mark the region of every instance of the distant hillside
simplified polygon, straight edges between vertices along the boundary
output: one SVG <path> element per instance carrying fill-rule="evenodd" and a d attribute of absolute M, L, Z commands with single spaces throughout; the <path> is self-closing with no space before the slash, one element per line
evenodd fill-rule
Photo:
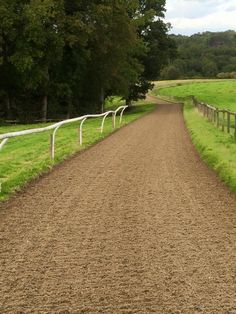
<path fill-rule="evenodd" d="M 171 35 L 171 37 L 176 43 L 178 50 L 178 54 L 177 58 L 162 70 L 161 78 L 166 79 L 189 78 L 197 78 L 201 77 L 210 78 L 236 78 L 236 32 L 231 30 L 224 32 L 209 32 L 199 33 L 191 36 Z"/>

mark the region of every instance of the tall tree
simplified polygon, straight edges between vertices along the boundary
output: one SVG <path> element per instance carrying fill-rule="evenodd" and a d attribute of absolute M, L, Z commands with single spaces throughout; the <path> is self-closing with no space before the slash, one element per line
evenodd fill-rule
<path fill-rule="evenodd" d="M 28 1 L 24 1 L 16 0 L 8 1 L 0 0 L 0 17 L 1 15 L 0 24 L 0 71 L 1 75 L 0 80 L 0 89 L 2 93 L 4 100 L 4 104 L 6 115 L 9 119 L 11 117 L 13 102 L 14 104 L 14 97 L 16 93 L 20 88 L 21 84 L 19 74 L 13 63 L 13 59 L 16 52 L 16 46 L 22 31 L 23 23 L 23 17 L 22 13 L 24 6 Z"/>
<path fill-rule="evenodd" d="M 127 98 L 127 104 L 130 104 L 132 99 L 136 100 L 139 98 L 144 98 L 148 90 L 154 86 L 149 82 L 158 78 L 163 65 L 168 63 L 176 54 L 176 46 L 173 40 L 167 35 L 170 28 L 169 24 L 164 22 L 163 19 L 165 12 L 165 8 L 166 0 L 139 0 L 139 5 L 134 12 L 133 18 L 138 27 L 138 34 L 147 48 L 147 53 L 137 56 L 144 69 L 137 82 L 130 86 L 130 92 Z"/>
<path fill-rule="evenodd" d="M 58 97 L 57 101 L 63 104 L 63 106 L 67 112 L 67 117 L 70 117 L 73 111 L 77 112 L 82 110 L 82 104 L 80 104 L 80 98 L 83 93 L 82 87 L 90 54 L 88 46 L 88 41 L 91 36 L 93 28 L 91 17 L 91 6 L 90 1 L 64 0 L 64 40 L 63 57 L 61 61 L 54 69 L 54 86 L 57 92 L 56 93 Z"/>
<path fill-rule="evenodd" d="M 1 72 L 0 105 L 4 96 L 4 107 L 9 109 L 13 107 L 14 99 L 17 106 L 16 116 L 27 114 L 34 116 L 33 111 L 41 111 L 42 119 L 46 120 L 48 110 L 51 115 L 58 113 L 70 115 L 85 112 L 103 111 L 105 98 L 109 95 L 119 95 L 130 101 L 144 96 L 146 92 L 151 86 L 150 80 L 157 77 L 162 65 L 169 58 L 172 47 L 167 36 L 168 27 L 162 20 L 165 4 L 165 0 L 27 0 L 0 0 L 0 13 L 3 18 L 0 22 L 0 68 Z"/>
<path fill-rule="evenodd" d="M 17 70 L 21 72 L 25 88 L 32 90 L 37 90 L 37 93 L 41 96 L 42 102 L 42 119 L 46 122 L 48 105 L 48 96 L 51 80 L 50 74 L 53 66 L 59 63 L 62 57 L 64 43 L 64 39 L 62 31 L 63 19 L 64 14 L 63 9 L 63 0 L 32 0 L 28 3 L 24 5 L 23 12 L 24 26 L 19 40 L 17 40 L 15 53 L 12 60 Z"/>
<path fill-rule="evenodd" d="M 138 73 L 141 71 L 141 67 L 137 63 L 132 57 L 134 47 L 139 44 L 139 39 L 136 31 L 136 27 L 130 17 L 127 9 L 128 5 L 125 1 L 115 0 L 111 1 L 107 0 L 105 1 L 99 1 L 91 6 L 91 12 L 93 23 L 93 32 L 88 44 L 90 52 L 90 57 L 87 74 L 84 84 L 85 92 L 83 96 L 83 101 L 91 103 L 98 104 L 100 111 L 103 111 L 104 101 L 105 97 L 112 91 L 121 94 L 127 93 L 127 87 L 130 82 L 134 82 L 137 78 Z"/>

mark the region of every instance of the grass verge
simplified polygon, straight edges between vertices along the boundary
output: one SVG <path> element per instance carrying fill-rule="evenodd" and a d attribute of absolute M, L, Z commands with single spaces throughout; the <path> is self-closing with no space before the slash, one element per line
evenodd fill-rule
<path fill-rule="evenodd" d="M 19 190 L 30 181 L 43 173 L 47 172 L 56 164 L 60 163 L 67 158 L 75 153 L 84 149 L 104 138 L 113 132 L 111 116 L 106 121 L 103 135 L 100 134 L 99 129 L 101 123 L 101 119 L 91 119 L 85 122 L 83 129 L 83 146 L 80 148 L 78 141 L 78 134 L 79 122 L 63 126 L 58 130 L 56 140 L 56 154 L 54 163 L 51 161 L 49 153 L 49 132 L 35 134 L 9 140 L 9 141 L 0 153 L 0 182 L 1 186 L 0 201 L 5 200 L 10 197 L 10 195 Z M 124 113 L 122 125 L 129 123 L 144 115 L 155 108 L 155 104 L 140 102 L 132 108 L 134 109 Z M 6 126 L 0 127 L 1 134 L 20 130 L 39 127 L 39 125 L 18 125 L 16 126 Z M 117 118 L 117 128 L 120 128 Z M 41 128 L 46 125 L 39 124 Z"/>
<path fill-rule="evenodd" d="M 191 99 L 184 100 L 184 117 L 186 125 L 191 137 L 193 143 L 200 155 L 202 160 L 209 166 L 218 173 L 221 180 L 226 183 L 233 192 L 236 192 L 236 142 L 234 138 L 230 135 L 219 130 L 211 123 L 206 119 L 199 114 L 197 110 L 193 105 Z"/>
<path fill-rule="evenodd" d="M 229 109 L 236 112 L 236 80 L 207 80 L 203 82 L 201 81 L 179 81 L 179 83 L 176 82 L 174 87 L 174 81 L 170 81 L 168 88 L 168 82 L 162 83 L 157 82 L 152 94 L 170 97 L 184 97 L 195 96 L 198 100 L 212 105 L 219 108 L 224 109 Z"/>
<path fill-rule="evenodd" d="M 189 131 L 193 142 L 195 146 L 200 154 L 201 158 L 212 168 L 218 173 L 222 181 L 223 181 L 236 193 L 236 143 L 235 139 L 231 136 L 218 130 L 217 128 L 201 116 L 199 115 L 197 111 L 193 106 L 190 101 L 185 101 L 184 115 L 187 127 Z"/>

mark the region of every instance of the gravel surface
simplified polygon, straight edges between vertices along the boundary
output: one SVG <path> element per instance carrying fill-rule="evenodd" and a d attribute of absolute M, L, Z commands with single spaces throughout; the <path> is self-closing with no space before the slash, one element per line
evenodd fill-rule
<path fill-rule="evenodd" d="M 235 257 L 236 241 L 235 229 L 236 197 L 219 180 L 214 172 L 209 169 L 200 159 L 191 142 L 184 123 L 181 105 L 169 104 L 161 102 L 155 111 L 123 128 L 106 139 L 57 167 L 48 175 L 31 184 L 26 190 L 0 206 L 0 314 L 15 313 L 19 314 L 32 313 L 66 314 L 89 313 L 223 313 L 228 314 L 236 313 Z"/>

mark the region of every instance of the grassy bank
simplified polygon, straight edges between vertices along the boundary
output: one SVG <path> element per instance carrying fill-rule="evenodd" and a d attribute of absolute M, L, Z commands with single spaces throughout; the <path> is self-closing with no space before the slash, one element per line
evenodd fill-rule
<path fill-rule="evenodd" d="M 218 80 L 208 81 L 207 80 L 203 82 L 201 81 L 185 81 L 187 82 L 181 81 L 174 86 L 174 82 L 170 81 L 171 87 L 166 87 L 168 86 L 168 82 L 157 84 L 157 86 L 153 91 L 156 96 L 158 94 L 162 96 L 180 97 L 195 96 L 199 100 L 206 103 L 213 105 L 216 107 L 224 109 L 229 109 L 236 112 L 236 80 L 223 80 L 225 81 Z"/>
<path fill-rule="evenodd" d="M 187 97 L 193 95 L 200 100 L 214 105 L 219 108 L 228 108 L 236 112 L 236 81 L 231 80 L 229 81 L 220 81 L 214 82 L 210 81 L 202 83 L 197 82 L 189 83 L 186 85 L 173 86 L 168 88 L 166 87 L 154 90 L 154 93 L 168 98 L 169 97 L 178 99 L 185 98 L 184 113 L 185 121 L 193 142 L 204 161 L 219 174 L 220 178 L 236 193 L 236 142 L 234 138 L 228 134 L 224 133 L 219 130 L 211 123 L 202 117 L 196 110 L 191 102 Z"/>
<path fill-rule="evenodd" d="M 236 143 L 235 139 L 231 136 L 218 130 L 217 128 L 198 114 L 198 113 L 191 103 L 189 101 L 185 103 L 185 107 L 184 114 L 187 127 L 191 135 L 192 140 L 203 160 L 212 168 L 218 173 L 222 181 L 228 184 L 231 189 L 236 193 Z"/>
<path fill-rule="evenodd" d="M 111 116 L 106 121 L 103 135 L 100 134 L 99 129 L 101 125 L 101 119 L 90 119 L 84 124 L 83 133 L 83 147 L 80 147 L 78 141 L 78 132 L 79 122 L 61 127 L 57 133 L 56 142 L 56 154 L 54 163 L 51 161 L 49 153 L 49 132 L 26 136 L 9 140 L 9 141 L 0 153 L 0 179 L 1 187 L 0 200 L 3 200 L 9 197 L 14 191 L 18 190 L 32 179 L 37 177 L 41 174 L 48 171 L 53 165 L 61 162 L 75 153 L 90 146 L 113 132 Z M 152 110 L 156 106 L 153 104 L 138 103 L 131 111 L 124 114 L 122 126 L 131 122 Z M 0 127 L 0 134 L 27 129 L 46 126 L 41 124 L 39 125 L 28 125 L 6 126 Z M 119 127 L 118 122 L 116 127 Z"/>

